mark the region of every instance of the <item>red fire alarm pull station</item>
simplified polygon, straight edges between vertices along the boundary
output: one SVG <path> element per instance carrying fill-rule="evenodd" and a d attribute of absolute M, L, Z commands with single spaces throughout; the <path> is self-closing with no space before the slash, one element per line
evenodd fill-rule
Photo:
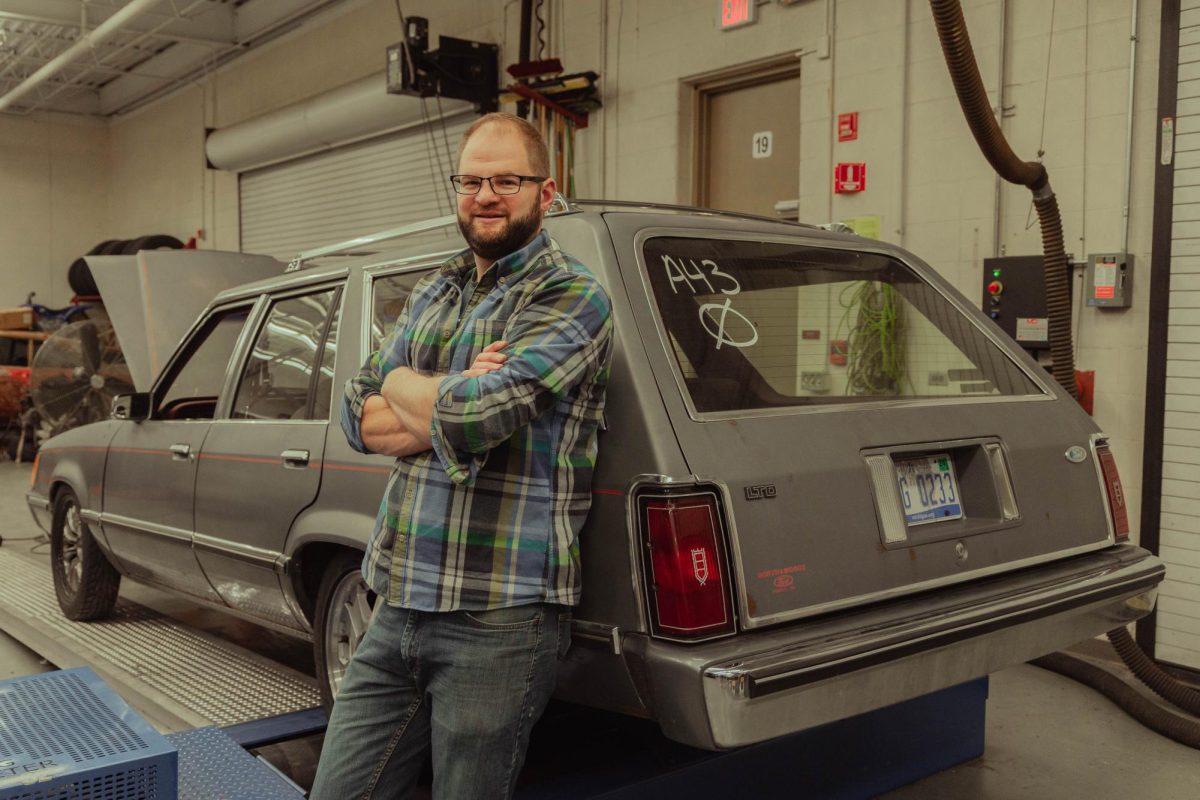
<path fill-rule="evenodd" d="M 838 142 L 857 140 L 858 128 L 858 112 L 847 112 L 838 115 Z"/>
<path fill-rule="evenodd" d="M 865 163 L 848 163 L 842 162 L 835 165 L 834 186 L 835 194 L 862 192 L 865 188 Z"/>
<path fill-rule="evenodd" d="M 829 364 L 839 366 L 846 366 L 848 358 L 848 340 L 831 340 L 829 343 Z"/>

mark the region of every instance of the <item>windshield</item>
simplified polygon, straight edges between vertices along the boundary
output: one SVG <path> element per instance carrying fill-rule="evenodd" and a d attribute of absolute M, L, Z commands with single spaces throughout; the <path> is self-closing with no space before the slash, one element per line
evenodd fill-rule
<path fill-rule="evenodd" d="M 970 320 L 901 262 L 884 255 L 792 244 L 683 237 L 653 237 L 643 244 L 643 256 L 654 298 L 680 371 L 697 412 L 711 412 L 799 405 L 860 402 L 893 398 L 933 398 L 1043 394 L 1034 382 Z"/>

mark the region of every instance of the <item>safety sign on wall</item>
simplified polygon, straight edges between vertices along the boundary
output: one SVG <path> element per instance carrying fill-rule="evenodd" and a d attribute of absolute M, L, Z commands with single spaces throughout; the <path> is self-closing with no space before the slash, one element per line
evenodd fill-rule
<path fill-rule="evenodd" d="M 865 187 L 865 163 L 859 162 L 842 162 L 836 164 L 834 178 L 834 193 L 854 193 L 863 191 Z"/>

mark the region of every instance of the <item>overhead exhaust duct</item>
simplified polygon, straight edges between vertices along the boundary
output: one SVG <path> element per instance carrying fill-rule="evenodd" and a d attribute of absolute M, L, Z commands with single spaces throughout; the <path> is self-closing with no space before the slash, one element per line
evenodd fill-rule
<path fill-rule="evenodd" d="M 95 28 L 87 32 L 72 46 L 45 64 L 21 83 L 0 98 L 0 111 L 6 110 L 18 100 L 58 72 L 61 68 L 85 55 L 91 54 L 94 47 L 108 40 L 132 19 L 160 4 L 163 0 L 133 0 Z"/>
<path fill-rule="evenodd" d="M 381 72 L 294 104 L 210 133 L 206 142 L 206 156 L 215 168 L 240 172 L 292 159 L 355 141 L 424 123 L 430 118 L 426 112 L 439 111 L 447 117 L 472 109 L 471 103 L 454 100 L 442 100 L 424 107 L 422 99 L 388 94 L 386 74 Z"/>

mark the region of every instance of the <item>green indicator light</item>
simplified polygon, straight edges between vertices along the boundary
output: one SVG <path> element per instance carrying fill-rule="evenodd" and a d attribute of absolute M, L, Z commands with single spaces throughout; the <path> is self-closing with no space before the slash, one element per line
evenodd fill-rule
<path fill-rule="evenodd" d="M 998 270 L 993 270 L 993 277 L 1000 277 L 1001 273 L 1000 270 L 996 269 Z"/>

